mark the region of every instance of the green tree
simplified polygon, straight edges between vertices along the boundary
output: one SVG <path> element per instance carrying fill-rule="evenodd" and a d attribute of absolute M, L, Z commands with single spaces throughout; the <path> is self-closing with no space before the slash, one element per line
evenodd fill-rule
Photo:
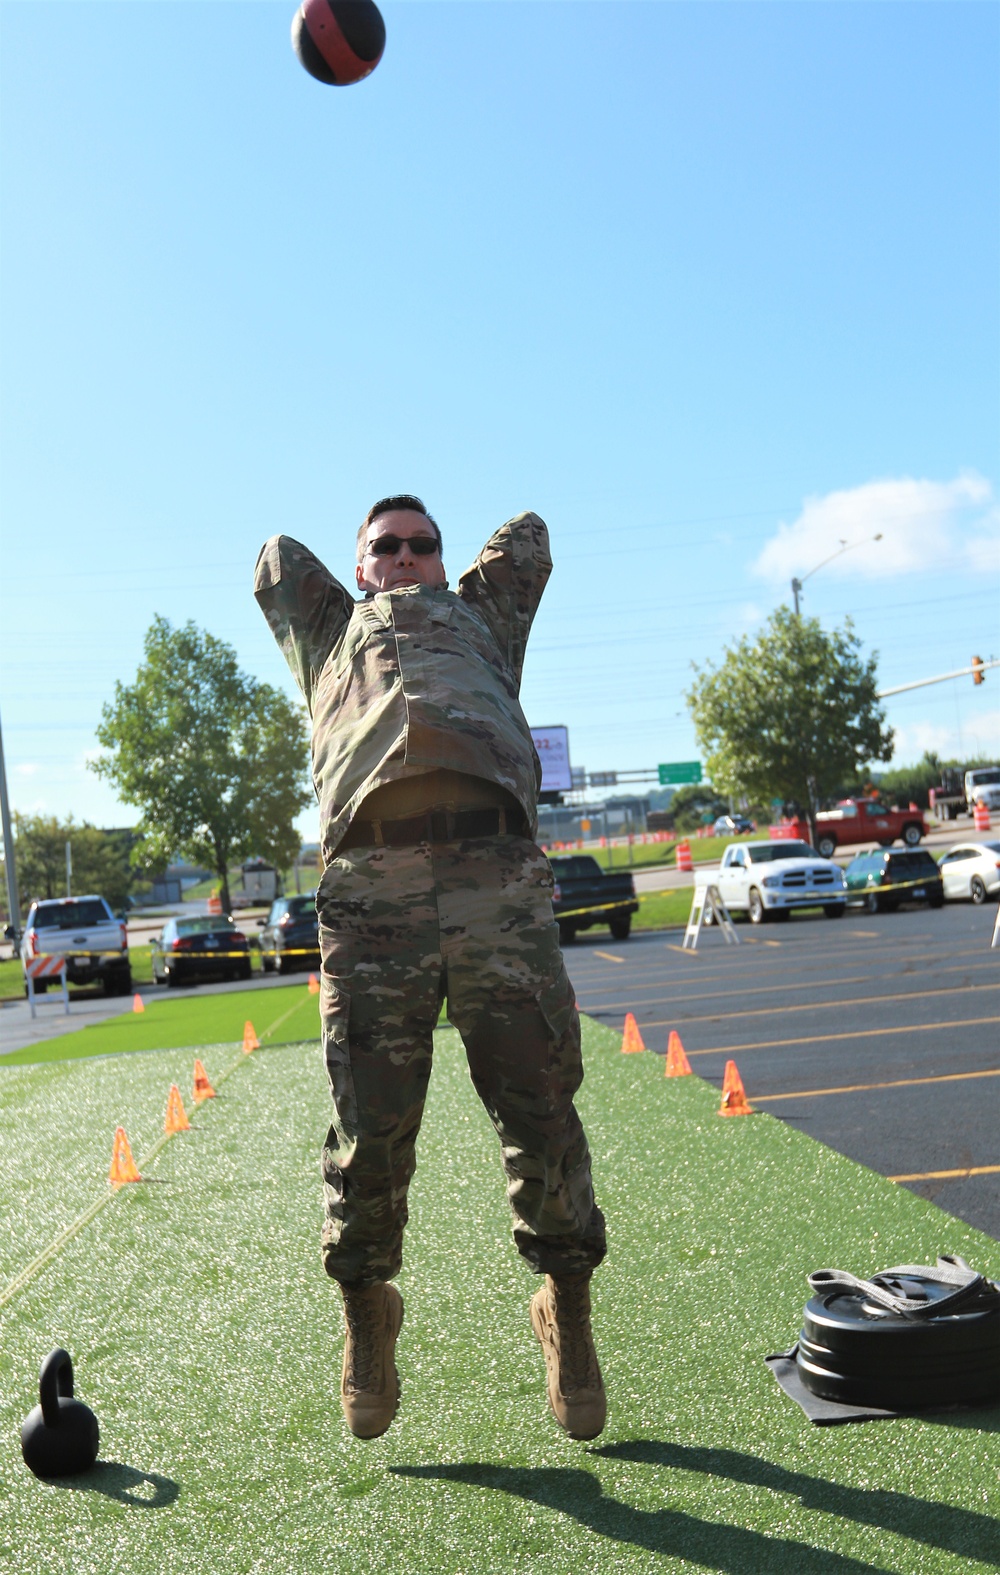
<path fill-rule="evenodd" d="M 702 783 L 683 786 L 674 793 L 670 806 L 676 829 L 680 831 L 691 831 L 715 820 L 721 815 L 728 813 L 729 803 L 719 795 L 710 783 Z"/>
<path fill-rule="evenodd" d="M 13 817 L 15 836 L 15 857 L 22 906 L 26 912 L 31 900 L 37 898 L 58 898 L 66 895 L 66 842 L 71 846 L 72 874 L 71 889 L 74 894 L 97 893 L 104 896 L 116 912 L 126 903 L 134 878 L 129 856 L 135 836 L 130 830 L 102 830 L 85 821 L 78 825 L 72 816 L 63 822 L 54 816 L 24 816 L 15 812 Z"/>
<path fill-rule="evenodd" d="M 301 843 L 293 819 L 312 799 L 308 779 L 308 735 L 304 712 L 277 690 L 240 671 L 234 649 L 190 622 L 176 629 L 158 616 L 145 636 L 144 657 L 132 685 L 116 684 L 114 702 L 103 707 L 97 738 L 107 752 L 91 767 L 114 785 L 123 801 L 141 809 L 142 860 L 148 866 L 182 856 L 210 867 L 218 877 L 224 911 L 231 912 L 228 878 L 229 862 L 252 855 L 263 856 L 282 869 L 292 862 Z"/>
<path fill-rule="evenodd" d="M 727 651 L 717 668 L 696 669 L 697 677 L 686 697 L 712 782 L 723 792 L 761 802 L 779 798 L 806 814 L 812 835 L 822 799 L 845 780 L 854 780 L 866 764 L 891 756 L 893 733 L 877 700 L 876 655 L 864 658 L 850 618 L 843 628 L 827 635 L 816 618 L 798 618 L 785 606 L 778 608 L 756 640 L 746 637 Z"/>

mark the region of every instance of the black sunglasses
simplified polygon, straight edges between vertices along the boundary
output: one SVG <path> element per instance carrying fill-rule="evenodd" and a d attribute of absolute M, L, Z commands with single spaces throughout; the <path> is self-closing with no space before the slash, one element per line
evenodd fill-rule
<path fill-rule="evenodd" d="M 366 550 L 369 555 L 382 556 L 396 555 L 402 546 L 406 546 L 417 556 L 430 556 L 438 552 L 438 542 L 434 536 L 420 535 L 405 539 L 389 534 L 377 538 L 369 544 Z"/>

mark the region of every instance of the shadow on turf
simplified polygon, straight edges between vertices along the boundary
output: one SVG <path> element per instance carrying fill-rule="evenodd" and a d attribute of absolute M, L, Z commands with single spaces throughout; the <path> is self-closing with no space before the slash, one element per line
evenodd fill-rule
<path fill-rule="evenodd" d="M 747 1575 L 751 1571 L 789 1570 L 796 1575 L 894 1575 L 889 1569 L 792 1540 L 764 1535 L 747 1528 L 709 1521 L 676 1509 L 641 1511 L 604 1494 L 599 1480 L 589 1471 L 570 1468 L 514 1468 L 472 1462 L 452 1465 L 390 1467 L 393 1475 L 427 1480 L 432 1479 L 501 1491 L 570 1516 L 597 1535 L 659 1554 L 670 1554 L 729 1575 Z M 666 1449 L 668 1445 L 640 1444 L 636 1446 L 614 1446 L 598 1453 L 612 1455 L 616 1448 Z"/>
<path fill-rule="evenodd" d="M 162 1509 L 175 1502 L 181 1491 L 180 1485 L 172 1479 L 155 1472 L 146 1472 L 114 1461 L 98 1461 L 88 1472 L 72 1477 L 48 1479 L 52 1485 L 76 1491 L 96 1492 L 130 1507 L 148 1509 Z"/>
<path fill-rule="evenodd" d="M 694 1472 L 756 1486 L 796 1497 L 807 1508 L 902 1535 L 914 1541 L 995 1565 L 998 1560 L 998 1523 L 992 1516 L 888 1490 L 856 1488 L 790 1470 L 758 1457 L 724 1449 L 706 1449 L 652 1440 L 636 1440 L 592 1448 L 589 1453 L 603 1458 Z"/>

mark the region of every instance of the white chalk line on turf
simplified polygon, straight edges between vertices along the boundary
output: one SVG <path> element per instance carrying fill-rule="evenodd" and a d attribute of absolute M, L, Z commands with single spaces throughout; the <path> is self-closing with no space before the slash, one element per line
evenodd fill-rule
<path fill-rule="evenodd" d="M 109 1190 L 98 1198 L 16 1275 L 0 1293 L 0 1310 L 7 1306 L 30 1282 L 67 1245 L 111 1202 L 122 1189 L 121 1185 L 109 1184 Z M 172 1137 L 179 1134 L 162 1132 L 148 1152 L 137 1162 L 141 1173 L 150 1166 Z M 299 1000 L 261 1033 L 261 1038 L 267 1038 L 305 1004 Z M 249 1059 L 248 1053 L 242 1051 L 216 1078 L 216 1086 L 221 1085 L 241 1065 Z"/>

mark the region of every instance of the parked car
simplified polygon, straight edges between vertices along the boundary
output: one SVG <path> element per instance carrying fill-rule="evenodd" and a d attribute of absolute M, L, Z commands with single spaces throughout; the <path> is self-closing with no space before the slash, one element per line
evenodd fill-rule
<path fill-rule="evenodd" d="M 755 828 L 753 822 L 744 815 L 725 815 L 718 817 L 713 826 L 713 834 L 717 836 L 741 835 L 753 832 Z"/>
<path fill-rule="evenodd" d="M 868 912 L 893 911 L 905 902 L 925 902 L 934 907 L 943 906 L 944 890 L 941 872 L 933 857 L 926 849 L 891 851 L 883 850 L 859 855 L 848 865 L 845 872 L 849 904 L 862 904 Z"/>
<path fill-rule="evenodd" d="M 562 945 L 572 943 L 577 932 L 598 925 L 608 925 L 613 939 L 624 942 L 629 936 L 632 916 L 638 909 L 633 877 L 628 871 L 605 872 L 593 856 L 576 854 L 549 858 L 554 878 L 553 906 Z"/>
<path fill-rule="evenodd" d="M 37 900 L 30 907 L 20 945 L 22 966 L 32 957 L 46 956 L 66 957 L 67 983 L 78 985 L 101 983 L 106 995 L 129 994 L 132 983 L 128 947 L 127 927 L 123 919 L 116 918 L 105 898 L 94 893 L 65 899 Z M 32 982 L 35 993 L 45 993 L 49 980 L 37 979 Z"/>
<path fill-rule="evenodd" d="M 199 978 L 250 979 L 252 973 L 248 938 L 227 914 L 169 919 L 158 939 L 151 941 L 153 981 L 175 987 Z"/>
<path fill-rule="evenodd" d="M 944 854 L 939 861 L 945 897 L 949 899 L 970 899 L 977 905 L 984 903 L 988 895 L 996 895 L 1000 890 L 1000 841 L 967 843 L 957 845 Z"/>
<path fill-rule="evenodd" d="M 284 897 L 274 900 L 259 936 L 262 969 L 266 974 L 275 971 L 283 973 L 302 967 L 318 967 L 320 962 L 317 913 L 315 903 L 315 892 Z"/>
<path fill-rule="evenodd" d="M 808 843 L 793 839 L 733 844 L 726 849 L 717 870 L 702 868 L 695 873 L 696 887 L 716 886 L 723 901 L 733 915 L 746 915 L 753 924 L 788 919 L 792 908 L 821 907 L 828 918 L 843 916 L 845 908 L 845 890 L 843 874 L 836 862 L 821 857 Z"/>

